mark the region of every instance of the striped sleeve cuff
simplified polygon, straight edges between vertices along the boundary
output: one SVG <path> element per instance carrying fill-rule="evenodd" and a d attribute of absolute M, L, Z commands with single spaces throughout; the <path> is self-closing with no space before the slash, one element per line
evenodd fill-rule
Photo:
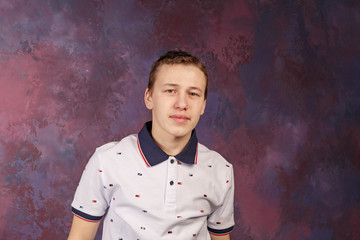
<path fill-rule="evenodd" d="M 213 229 L 209 227 L 208 228 L 209 233 L 216 236 L 221 236 L 226 235 L 231 233 L 234 227 L 233 225 L 232 227 L 225 229 L 217 230 L 219 229 Z"/>
<path fill-rule="evenodd" d="M 101 220 L 103 216 L 93 216 L 82 212 L 78 210 L 73 207 L 72 206 L 72 211 L 73 215 L 74 215 L 86 221 L 91 222 L 96 222 Z"/>

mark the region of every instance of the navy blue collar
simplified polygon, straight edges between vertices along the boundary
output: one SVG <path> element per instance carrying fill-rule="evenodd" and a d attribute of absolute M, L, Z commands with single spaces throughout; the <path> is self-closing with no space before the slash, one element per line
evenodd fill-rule
<path fill-rule="evenodd" d="M 148 166 L 153 166 L 162 162 L 168 159 L 169 157 L 154 141 L 151 135 L 152 121 L 146 122 L 141 130 L 138 135 L 138 146 L 141 154 L 145 161 Z M 182 152 L 175 156 L 175 158 L 184 163 L 191 164 L 196 164 L 197 160 L 197 149 L 198 141 L 195 130 L 193 130 L 189 141 Z"/>

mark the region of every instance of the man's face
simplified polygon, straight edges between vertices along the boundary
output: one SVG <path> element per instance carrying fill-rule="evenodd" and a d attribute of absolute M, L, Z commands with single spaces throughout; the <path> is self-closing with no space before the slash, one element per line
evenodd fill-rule
<path fill-rule="evenodd" d="M 200 69 L 192 65 L 177 64 L 173 65 L 165 64 L 159 67 L 156 74 L 156 79 L 152 90 L 147 89 L 145 93 L 145 103 L 147 108 L 152 110 L 152 134 L 155 139 L 170 140 L 177 138 L 190 138 L 191 133 L 197 124 L 205 109 L 206 101 L 204 97 L 206 81 L 204 74 Z"/>

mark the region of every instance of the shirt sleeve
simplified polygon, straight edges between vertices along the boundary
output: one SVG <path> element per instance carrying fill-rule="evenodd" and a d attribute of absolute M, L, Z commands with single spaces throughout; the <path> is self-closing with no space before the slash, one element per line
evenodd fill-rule
<path fill-rule="evenodd" d="M 223 203 L 209 216 L 208 221 L 208 230 L 210 234 L 220 236 L 229 234 L 233 230 L 234 224 L 234 177 L 232 165 L 227 165 L 228 169 L 227 174 L 225 174 L 226 178 L 224 182 L 226 185 L 223 201 Z"/>
<path fill-rule="evenodd" d="M 95 152 L 87 164 L 83 172 L 72 203 L 72 212 L 74 215 L 87 221 L 99 221 L 104 215 L 108 207 L 108 202 L 106 199 L 104 192 L 105 185 L 104 184 L 104 172 L 101 165 L 100 157 L 98 151 Z"/>

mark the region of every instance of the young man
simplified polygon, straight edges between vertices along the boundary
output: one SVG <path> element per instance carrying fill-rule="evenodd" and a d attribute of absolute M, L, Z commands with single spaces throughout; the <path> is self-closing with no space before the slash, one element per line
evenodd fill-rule
<path fill-rule="evenodd" d="M 68 240 L 94 239 L 101 219 L 104 218 L 103 239 L 130 240 L 158 240 L 162 239 L 185 240 L 229 240 L 234 223 L 233 216 L 233 208 L 234 186 L 232 165 L 217 153 L 198 143 L 195 128 L 205 109 L 207 93 L 207 73 L 203 64 L 196 58 L 185 52 L 179 51 L 170 51 L 158 59 L 152 66 L 144 99 L 146 107 L 152 111 L 152 122 L 147 122 L 138 134 L 131 135 L 118 142 L 109 143 L 97 149 L 84 170 L 72 204 L 73 222 Z"/>

